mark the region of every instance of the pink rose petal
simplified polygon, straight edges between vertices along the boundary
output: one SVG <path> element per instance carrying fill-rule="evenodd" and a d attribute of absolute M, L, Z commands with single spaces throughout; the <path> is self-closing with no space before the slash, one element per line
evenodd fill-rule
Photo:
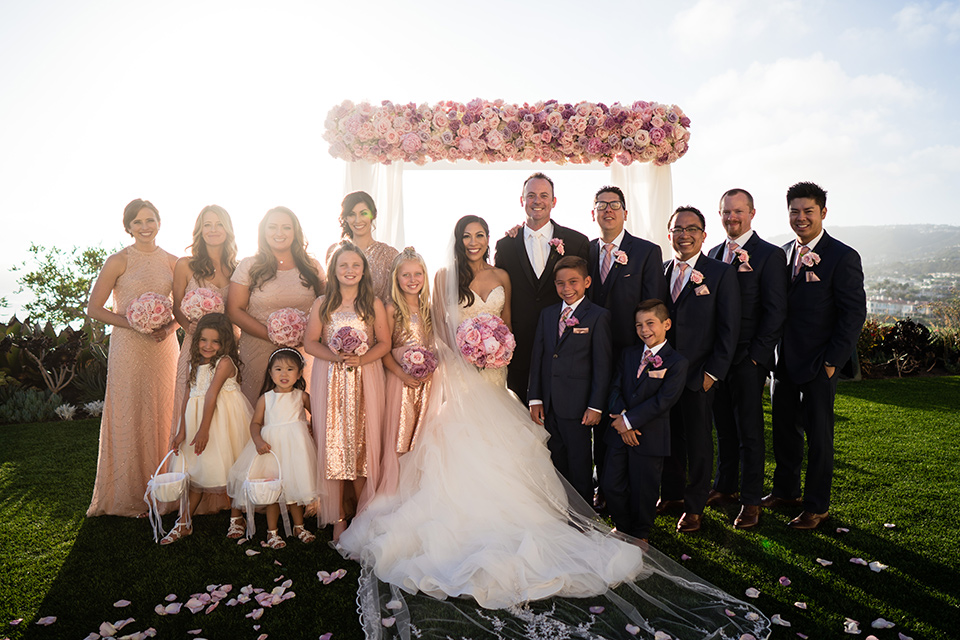
<path fill-rule="evenodd" d="M 865 640 L 879 640 L 877 637 L 871 634 L 866 637 Z"/>
<path fill-rule="evenodd" d="M 258 620 L 263 615 L 264 609 L 262 608 L 258 608 L 245 615 L 246 618 L 251 618 L 254 620 Z"/>
<path fill-rule="evenodd" d="M 284 579 L 284 575 L 281 574 L 281 575 L 274 579 L 274 581 L 275 583 L 280 581 Z"/>
<path fill-rule="evenodd" d="M 878 573 L 884 569 L 888 568 L 888 566 L 878 561 L 871 561 L 868 566 L 871 570 Z"/>
<path fill-rule="evenodd" d="M 728 617 L 736 617 L 736 613 L 732 611 L 729 609 L 725 609 L 724 612 Z"/>
<path fill-rule="evenodd" d="M 899 632 L 898 633 L 898 640 L 913 640 L 913 638 L 904 634 L 905 633 Z"/>
<path fill-rule="evenodd" d="M 162 616 L 166 615 L 166 612 L 164 606 L 159 604 L 155 607 L 155 610 L 154 610 L 157 615 Z"/>
<path fill-rule="evenodd" d="M 274 560 L 274 564 L 277 566 L 282 566 L 282 565 L 278 560 Z"/>
<path fill-rule="evenodd" d="M 168 604 L 165 608 L 165 614 L 178 614 L 180 611 L 183 604 L 175 602 L 174 603 Z"/>
<path fill-rule="evenodd" d="M 267 640 L 268 636 L 268 634 L 264 633 L 258 636 L 257 640 Z"/>
<path fill-rule="evenodd" d="M 745 614 L 745 618 L 750 621 L 756 621 L 760 619 L 760 617 L 756 612 L 752 611 L 749 612 Z"/>
<path fill-rule="evenodd" d="M 803 610 L 806 610 L 808 607 L 807 603 L 798 601 L 798 602 L 793 603 L 795 607 Z"/>
<path fill-rule="evenodd" d="M 746 589 L 745 594 L 747 597 L 754 598 L 758 598 L 760 594 L 759 590 L 755 588 L 751 587 L 751 588 Z"/>
<path fill-rule="evenodd" d="M 246 555 L 251 557 L 260 554 L 260 552 L 252 549 L 248 549 L 244 551 Z"/>
<path fill-rule="evenodd" d="M 781 576 L 779 579 L 780 586 L 781 585 L 785 587 L 790 586 L 791 582 L 789 578 L 785 576 Z"/>
<path fill-rule="evenodd" d="M 23 618 L 19 618 L 10 621 L 9 624 L 13 626 L 17 626 L 23 622 Z"/>
<path fill-rule="evenodd" d="M 858 557 L 850 558 L 850 562 L 854 564 L 863 565 L 861 566 L 866 566 L 869 564 L 863 559 Z"/>
<path fill-rule="evenodd" d="M 878 618 L 871 623 L 871 627 L 877 629 L 885 629 L 894 627 L 895 623 L 889 621 L 882 618 Z"/>
<path fill-rule="evenodd" d="M 604 607 L 602 606 L 593 606 L 589 607 L 589 612 L 595 614 L 600 614 L 604 612 Z"/>
<path fill-rule="evenodd" d="M 823 566 L 829 566 L 833 564 L 833 562 L 822 558 L 817 558 L 815 561 Z"/>
<path fill-rule="evenodd" d="M 202 629 L 194 629 L 192 630 L 188 630 L 187 633 L 191 635 L 199 635 L 202 631 Z"/>
<path fill-rule="evenodd" d="M 216 609 L 219 604 L 219 601 L 215 602 L 214 602 L 208 606 L 205 610 L 205 615 L 209 615 L 214 609 Z"/>
<path fill-rule="evenodd" d="M 83 640 L 101 640 L 101 636 L 98 632 L 92 632 L 85 637 L 84 638 Z"/>
<path fill-rule="evenodd" d="M 177 598 L 176 594 L 171 593 L 165 597 L 165 601 L 167 602 L 171 602 L 177 599 Z"/>
<path fill-rule="evenodd" d="M 326 632 L 328 633 L 322 634 L 319 638 L 319 640 L 331 640 L 333 634 L 330 632 Z"/>
<path fill-rule="evenodd" d="M 778 625 L 786 627 L 792 626 L 791 623 L 785 620 L 778 614 L 774 614 L 771 618 L 771 622 Z"/>
<path fill-rule="evenodd" d="M 132 603 L 128 600 L 122 599 L 117 601 L 112 605 L 116 608 L 120 608 L 128 606 Z"/>
<path fill-rule="evenodd" d="M 111 637 L 115 635 L 117 630 L 115 626 L 109 622 L 103 622 L 99 627 L 99 635 L 106 637 Z"/>
<path fill-rule="evenodd" d="M 395 599 L 386 603 L 385 608 L 391 611 L 401 610 L 403 606 L 401 602 Z"/>
<path fill-rule="evenodd" d="M 844 632 L 848 634 L 859 634 L 862 632 L 859 628 L 859 622 L 850 618 L 846 618 L 844 624 Z"/>
<path fill-rule="evenodd" d="M 840 527 L 836 529 L 837 534 L 838 533 L 849 533 L 849 529 L 848 528 Z"/>
<path fill-rule="evenodd" d="M 640 628 L 639 627 L 632 624 L 627 624 L 625 628 L 626 631 L 632 635 L 636 636 L 640 632 Z"/>
<path fill-rule="evenodd" d="M 662 631 L 656 631 L 654 636 L 654 640 L 672 640 L 670 635 Z"/>
<path fill-rule="evenodd" d="M 757 640 L 756 636 L 750 633 L 743 633 L 739 638 L 739 640 Z"/>
<path fill-rule="evenodd" d="M 260 629 L 262 625 L 256 624 L 251 628 L 256 631 Z"/>
<path fill-rule="evenodd" d="M 681 555 L 681 560 L 684 561 L 690 560 L 691 558 L 692 557 L 685 553 Z"/>
<path fill-rule="evenodd" d="M 134 622 L 136 620 L 133 618 L 129 618 L 127 619 L 114 622 L 114 627 L 118 630 L 122 629 L 126 626 Z"/>
<path fill-rule="evenodd" d="M 798 631 L 796 635 L 802 640 L 808 640 L 808 636 L 802 633 L 799 632 Z"/>
<path fill-rule="evenodd" d="M 382 617 L 381 622 L 383 626 L 388 628 L 393 626 L 396 622 L 395 617 L 389 617 L 383 618 Z"/>
<path fill-rule="evenodd" d="M 47 616 L 43 617 L 36 621 L 35 625 L 48 626 L 56 622 L 57 618 L 56 616 Z"/>
<path fill-rule="evenodd" d="M 896 527 L 896 525 L 892 523 L 884 523 L 884 525 L 883 525 L 885 528 L 892 529 Z"/>

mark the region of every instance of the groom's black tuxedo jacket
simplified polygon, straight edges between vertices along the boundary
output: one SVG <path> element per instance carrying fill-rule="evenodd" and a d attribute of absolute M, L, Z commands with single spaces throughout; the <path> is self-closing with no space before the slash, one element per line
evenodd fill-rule
<path fill-rule="evenodd" d="M 620 248 L 627 256 L 627 265 L 613 262 L 605 282 L 601 283 L 600 272 L 601 245 L 598 239 L 591 240 L 589 244 L 590 253 L 589 258 L 590 274 L 592 283 L 586 294 L 592 301 L 610 310 L 614 352 L 615 359 L 623 349 L 638 343 L 634 311 L 637 303 L 646 299 L 654 298 L 666 301 L 668 293 L 662 274 L 662 252 L 658 245 L 625 232 Z"/>
<path fill-rule="evenodd" d="M 566 328 L 562 336 L 558 335 L 562 303 L 548 307 L 541 314 L 537 328 L 532 355 L 528 399 L 541 399 L 546 413 L 553 413 L 560 418 L 580 420 L 588 406 L 605 413 L 612 365 L 609 311 L 583 298 L 572 316 L 578 320 L 578 325 Z"/>
<path fill-rule="evenodd" d="M 742 248 L 748 255 L 749 271 L 739 257 L 734 258 L 731 266 L 737 270 L 736 275 L 740 290 L 741 312 L 740 334 L 732 364 L 737 364 L 748 357 L 768 371 L 773 371 L 775 363 L 774 352 L 782 334 L 787 312 L 787 291 L 789 275 L 784 252 L 781 248 L 761 239 L 755 231 Z M 709 250 L 708 257 L 722 261 L 724 256 L 725 242 Z"/>
<path fill-rule="evenodd" d="M 553 273 L 554 266 L 561 257 L 556 249 L 551 248 L 541 277 L 536 277 L 527 254 L 522 228 L 515 237 L 504 237 L 496 243 L 495 265 L 507 271 L 511 281 L 511 323 L 517 345 L 508 370 L 508 385 L 526 404 L 526 393 L 529 380 L 530 361 L 537 323 L 542 309 L 561 302 L 555 287 Z M 553 221 L 554 232 L 552 237 L 561 239 L 564 244 L 564 255 L 576 255 L 588 260 L 589 246 L 587 237 L 579 232 L 562 226 Z"/>
<path fill-rule="evenodd" d="M 667 334 L 667 339 L 689 362 L 687 387 L 692 391 L 702 390 L 704 372 L 708 373 L 721 380 L 725 377 L 732 363 L 740 330 L 740 294 L 735 272 L 731 266 L 700 254 L 693 268 L 704 276 L 702 284 L 696 284 L 691 277 L 674 303 L 669 295 L 666 302 L 673 323 Z M 675 261 L 670 260 L 664 263 L 664 276 L 669 288 Z M 696 292 L 704 284 L 706 293 L 698 296 Z"/>
<path fill-rule="evenodd" d="M 820 263 L 809 267 L 802 265 L 796 278 L 792 278 L 788 292 L 788 314 L 779 348 L 776 374 L 778 378 L 786 378 L 798 385 L 808 383 L 816 377 L 826 362 L 840 369 L 850 359 L 866 317 L 866 300 L 861 258 L 857 251 L 824 232 L 813 250 L 820 258 Z M 791 274 L 796 244 L 792 241 L 782 246 Z"/>
<path fill-rule="evenodd" d="M 662 359 L 662 366 L 657 368 L 648 367 L 637 376 L 645 346 L 641 344 L 627 348 L 620 357 L 611 386 L 609 405 L 609 413 L 625 413 L 631 427 L 640 433 L 638 446 L 630 449 L 641 455 L 666 457 L 671 454 L 670 410 L 681 397 L 688 376 L 688 361 L 668 344 L 663 345 L 657 355 Z M 607 446 L 618 447 L 627 446 L 615 429 L 609 428 L 606 435 Z M 651 369 L 665 372 L 662 377 L 654 378 L 648 374 Z"/>

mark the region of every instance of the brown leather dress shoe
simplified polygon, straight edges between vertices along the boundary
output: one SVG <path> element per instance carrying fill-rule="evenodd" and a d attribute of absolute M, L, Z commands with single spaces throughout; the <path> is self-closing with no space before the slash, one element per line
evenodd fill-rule
<path fill-rule="evenodd" d="M 760 506 L 767 508 L 775 508 L 787 506 L 790 507 L 798 507 L 802 506 L 802 498 L 781 498 L 776 496 L 771 493 L 761 499 Z"/>
<path fill-rule="evenodd" d="M 789 522 L 787 525 L 794 529 L 805 530 L 815 529 L 819 524 L 828 518 L 828 512 L 817 514 L 806 511 L 803 511 L 801 514 Z"/>
<path fill-rule="evenodd" d="M 757 505 L 743 505 L 733 524 L 736 529 L 748 529 L 754 527 L 758 524 L 761 507 Z"/>
<path fill-rule="evenodd" d="M 661 515 L 669 511 L 681 509 L 683 508 L 683 500 L 665 500 L 661 499 L 657 501 L 656 510 L 656 514 Z"/>
<path fill-rule="evenodd" d="M 708 498 L 705 505 L 711 506 L 716 505 L 731 504 L 737 502 L 739 498 L 737 493 L 724 493 L 711 489 L 708 494 Z"/>
<path fill-rule="evenodd" d="M 692 533 L 697 531 L 700 529 L 702 516 L 699 514 L 692 514 L 684 513 L 678 522 L 677 527 L 677 531 L 680 533 Z"/>

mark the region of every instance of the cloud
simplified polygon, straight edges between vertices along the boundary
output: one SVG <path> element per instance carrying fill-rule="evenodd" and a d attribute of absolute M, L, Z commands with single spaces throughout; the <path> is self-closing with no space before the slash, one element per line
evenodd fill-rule
<path fill-rule="evenodd" d="M 894 20 L 898 34 L 912 44 L 926 44 L 937 41 L 943 38 L 950 44 L 954 44 L 960 41 L 960 2 L 943 2 L 934 7 L 927 3 L 910 3 L 894 15 Z"/>
<path fill-rule="evenodd" d="M 677 41 L 683 43 L 681 48 L 689 55 L 697 55 L 703 51 L 734 44 L 747 42 L 766 34 L 775 27 L 788 24 L 794 33 L 804 31 L 800 2 L 793 0 L 772 0 L 765 2 L 757 2 L 750 0 L 699 0 L 695 5 L 676 14 L 670 26 L 670 33 Z"/>

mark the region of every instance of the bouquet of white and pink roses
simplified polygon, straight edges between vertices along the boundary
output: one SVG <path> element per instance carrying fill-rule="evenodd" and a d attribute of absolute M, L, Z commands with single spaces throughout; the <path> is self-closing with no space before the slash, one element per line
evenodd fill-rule
<path fill-rule="evenodd" d="M 307 321 L 307 315 L 299 309 L 287 307 L 276 310 L 268 316 L 266 325 L 269 340 L 275 344 L 288 347 L 296 347 L 302 344 Z"/>
<path fill-rule="evenodd" d="M 132 328 L 141 333 L 148 334 L 170 322 L 172 318 L 172 303 L 168 296 L 164 296 L 154 292 L 146 292 L 134 300 L 128 307 L 125 315 L 128 322 Z"/>
<path fill-rule="evenodd" d="M 185 295 L 181 303 L 181 309 L 186 317 L 193 322 L 197 321 L 205 315 L 211 313 L 224 313 L 225 307 L 223 297 L 217 292 L 208 288 L 198 288 L 191 291 Z"/>
<path fill-rule="evenodd" d="M 368 337 L 365 331 L 348 326 L 342 326 L 329 341 L 328 346 L 334 353 L 361 356 L 368 352 L 369 348 L 367 343 Z M 354 367 L 348 367 L 347 370 L 352 371 Z"/>
<path fill-rule="evenodd" d="M 456 340 L 460 352 L 466 360 L 479 368 L 501 368 L 508 365 L 511 360 L 516 344 L 514 336 L 501 318 L 494 315 L 484 313 L 463 321 L 457 329 Z"/>
<path fill-rule="evenodd" d="M 430 350 L 421 346 L 415 346 L 405 351 L 401 358 L 400 364 L 403 372 L 418 380 L 423 380 L 432 374 L 435 370 L 438 364 L 436 355 Z"/>

